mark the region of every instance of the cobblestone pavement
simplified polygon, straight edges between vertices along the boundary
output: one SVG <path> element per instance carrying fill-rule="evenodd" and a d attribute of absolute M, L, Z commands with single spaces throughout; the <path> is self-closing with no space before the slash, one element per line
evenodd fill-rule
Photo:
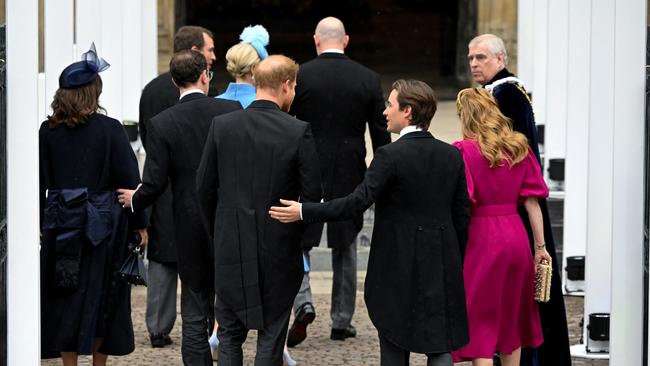
<path fill-rule="evenodd" d="M 308 327 L 308 337 L 302 344 L 290 350 L 292 357 L 297 360 L 299 365 L 344 365 L 355 366 L 379 364 L 379 352 L 376 332 L 369 319 L 363 300 L 363 294 L 359 292 L 357 298 L 357 307 L 353 322 L 358 332 L 358 336 L 343 342 L 329 340 L 330 325 L 329 318 L 329 289 L 331 285 L 331 272 L 316 272 L 311 275 L 314 292 L 314 300 L 318 316 L 313 324 Z M 156 350 L 150 347 L 144 320 L 145 304 L 145 288 L 137 287 L 132 292 L 132 310 L 136 342 L 136 349 L 132 354 L 121 357 L 109 357 L 109 365 L 121 366 L 132 365 L 181 365 L 180 350 L 180 314 L 171 336 L 174 342 L 171 346 Z M 565 297 L 569 319 L 569 324 L 572 344 L 578 343 L 580 336 L 579 324 L 583 310 L 583 299 L 579 297 Z M 252 365 L 255 343 L 255 333 L 252 331 L 244 347 L 245 357 L 244 365 Z M 608 366 L 608 361 L 596 361 L 574 360 L 573 366 Z M 425 365 L 425 356 L 413 354 L 410 363 L 415 366 Z M 42 361 L 41 365 L 61 365 L 60 359 Z M 80 365 L 91 365 L 90 360 L 86 357 L 80 357 Z M 363 288 L 363 277 L 361 273 L 359 287 Z M 462 363 L 458 366 L 469 366 L 471 363 Z"/>
<path fill-rule="evenodd" d="M 356 313 L 353 322 L 358 332 L 357 338 L 349 339 L 344 342 L 330 341 L 329 336 L 330 325 L 329 318 L 329 301 L 331 285 L 331 269 L 328 249 L 318 247 L 314 253 L 312 267 L 316 272 L 312 273 L 312 287 L 315 304 L 318 315 L 315 321 L 308 329 L 309 335 L 305 342 L 290 351 L 293 358 L 297 360 L 299 365 L 347 365 L 354 366 L 379 364 L 379 351 L 376 331 L 369 320 L 362 293 L 358 293 Z M 160 349 L 151 349 L 144 321 L 145 301 L 145 289 L 137 286 L 132 293 L 132 308 L 136 342 L 136 349 L 132 354 L 122 357 L 109 357 L 109 365 L 121 366 L 132 365 L 181 365 L 180 350 L 180 313 L 171 336 L 174 342 L 171 346 Z M 438 110 L 430 128 L 431 132 L 439 139 L 450 143 L 461 138 L 460 127 L 456 114 L 454 101 L 441 101 L 438 106 Z M 565 297 L 569 322 L 571 344 L 578 343 L 580 338 L 580 322 L 583 311 L 583 297 Z M 367 243 L 362 238 L 359 248 L 359 289 L 363 288 L 364 269 L 368 253 Z M 245 358 L 245 365 L 252 365 L 255 343 L 255 332 L 251 332 L 248 341 L 244 344 Z M 572 362 L 574 366 L 608 366 L 608 361 L 576 360 Z M 425 356 L 413 354 L 411 358 L 411 364 L 417 366 L 425 365 Z M 372 158 L 372 150 L 368 133 L 366 136 L 368 151 L 366 158 L 368 164 Z M 61 360 L 42 361 L 42 365 L 61 365 Z M 79 365 L 91 365 L 89 359 L 81 356 Z M 457 366 L 469 366 L 471 363 L 462 363 Z M 367 228 L 368 238 L 372 226 Z M 324 253 L 317 253 L 320 249 Z"/>

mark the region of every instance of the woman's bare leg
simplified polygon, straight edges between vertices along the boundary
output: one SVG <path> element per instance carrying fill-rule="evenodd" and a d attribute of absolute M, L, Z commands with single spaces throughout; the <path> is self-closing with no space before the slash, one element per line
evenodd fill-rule
<path fill-rule="evenodd" d="M 501 354 L 501 360 L 502 366 L 519 366 L 520 364 L 521 352 L 521 348 L 519 348 L 515 350 L 509 355 L 505 354 Z"/>
<path fill-rule="evenodd" d="M 93 348 L 93 366 L 105 366 L 106 364 L 108 355 L 98 352 L 98 350 L 102 343 L 103 339 L 104 338 L 95 338 Z"/>
<path fill-rule="evenodd" d="M 493 359 L 483 358 L 472 359 L 472 365 L 475 366 L 492 366 L 493 364 Z"/>
<path fill-rule="evenodd" d="M 61 352 L 61 356 L 62 360 L 64 366 L 77 366 L 77 353 L 75 352 Z"/>

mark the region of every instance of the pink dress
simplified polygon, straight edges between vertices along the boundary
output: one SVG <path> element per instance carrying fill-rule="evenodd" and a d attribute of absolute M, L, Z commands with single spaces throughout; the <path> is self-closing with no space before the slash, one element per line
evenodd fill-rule
<path fill-rule="evenodd" d="M 477 141 L 464 139 L 453 144 L 461 150 L 465 165 L 467 183 L 471 204 L 471 218 L 464 264 L 464 280 L 466 295 L 470 340 L 467 345 L 453 353 L 454 362 L 476 358 L 492 358 L 495 351 L 508 354 L 520 347 L 538 347 L 543 341 L 537 304 L 534 299 L 534 263 L 527 234 L 517 211 L 517 205 L 527 197 L 547 197 L 548 190 L 543 180 L 540 167 L 531 150 L 523 161 L 510 168 L 507 164 L 491 169 L 488 160 L 481 155 Z"/>

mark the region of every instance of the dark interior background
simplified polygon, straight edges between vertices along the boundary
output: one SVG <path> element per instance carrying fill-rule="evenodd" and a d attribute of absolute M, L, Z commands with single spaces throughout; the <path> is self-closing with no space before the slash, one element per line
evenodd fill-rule
<path fill-rule="evenodd" d="M 177 0 L 176 25 L 194 24 L 206 27 L 214 32 L 217 61 L 213 68 L 215 72 L 214 85 L 221 92 L 231 80 L 225 69 L 224 56 L 228 48 L 239 42 L 238 35 L 248 25 L 262 24 L 270 33 L 269 53 L 281 53 L 293 58 L 300 63 L 307 61 L 316 56 L 312 38 L 315 27 L 319 20 L 327 16 L 336 16 L 344 22 L 351 42 L 345 52 L 353 59 L 381 73 L 385 91 L 397 78 L 416 78 L 429 82 L 441 97 L 454 97 L 453 93 L 463 81 L 463 72 L 457 72 L 458 44 L 464 52 L 467 42 L 463 35 L 468 23 L 475 24 L 475 18 L 459 16 L 469 1 L 393 0 L 261 0 L 253 1 L 219 0 Z"/>

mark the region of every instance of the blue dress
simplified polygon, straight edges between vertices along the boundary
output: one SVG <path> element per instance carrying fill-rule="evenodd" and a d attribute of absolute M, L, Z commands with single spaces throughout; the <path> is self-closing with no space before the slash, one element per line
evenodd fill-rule
<path fill-rule="evenodd" d="M 244 109 L 248 107 L 255 99 L 256 95 L 256 89 L 253 85 L 246 83 L 229 83 L 227 90 L 222 94 L 217 96 L 216 98 L 226 99 L 231 100 L 238 101 Z"/>

